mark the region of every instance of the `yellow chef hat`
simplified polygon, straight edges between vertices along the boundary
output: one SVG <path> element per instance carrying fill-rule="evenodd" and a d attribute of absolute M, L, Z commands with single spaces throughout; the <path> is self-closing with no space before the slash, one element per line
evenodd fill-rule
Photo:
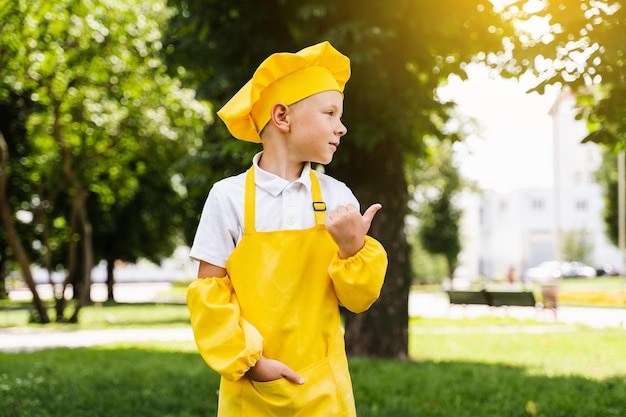
<path fill-rule="evenodd" d="M 262 62 L 248 82 L 216 113 L 223 120 L 231 134 L 238 139 L 257 143 L 262 142 L 259 134 L 269 121 L 272 106 L 279 101 L 289 105 L 315 94 L 326 91 L 336 90 L 342 93 L 345 85 L 350 76 L 350 60 L 339 52 L 328 42 L 324 42 L 305 48 L 296 53 L 275 53 Z"/>

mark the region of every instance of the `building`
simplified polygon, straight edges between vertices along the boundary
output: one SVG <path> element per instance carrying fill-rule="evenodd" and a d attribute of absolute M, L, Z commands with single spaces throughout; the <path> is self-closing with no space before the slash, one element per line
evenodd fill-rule
<path fill-rule="evenodd" d="M 603 218 L 603 190 L 595 179 L 595 173 L 601 162 L 601 150 L 598 145 L 591 143 L 582 144 L 581 140 L 588 134 L 584 121 L 576 121 L 575 97 L 563 91 L 550 110 L 553 128 L 553 164 L 554 186 L 518 189 L 505 194 L 490 192 L 464 199 L 464 219 L 461 233 L 464 244 L 464 250 L 459 259 L 460 265 L 458 276 L 474 277 L 483 276 L 489 279 L 503 279 L 512 267 L 519 277 L 528 268 L 549 260 L 563 260 L 563 240 L 573 236 L 583 240 L 590 250 L 586 260 L 593 268 L 605 265 L 619 266 L 619 250 L 606 238 Z"/>

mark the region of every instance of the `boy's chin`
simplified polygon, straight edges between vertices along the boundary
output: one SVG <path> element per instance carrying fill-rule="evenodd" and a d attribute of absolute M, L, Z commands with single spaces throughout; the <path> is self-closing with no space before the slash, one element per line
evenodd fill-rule
<path fill-rule="evenodd" d="M 332 160 L 333 159 L 333 155 L 328 155 L 326 156 L 320 156 L 311 160 L 312 163 L 321 164 L 321 165 L 325 165 L 329 164 Z"/>
<path fill-rule="evenodd" d="M 329 164 L 332 160 L 332 156 L 331 158 L 321 159 L 309 161 L 316 164 L 325 165 Z"/>

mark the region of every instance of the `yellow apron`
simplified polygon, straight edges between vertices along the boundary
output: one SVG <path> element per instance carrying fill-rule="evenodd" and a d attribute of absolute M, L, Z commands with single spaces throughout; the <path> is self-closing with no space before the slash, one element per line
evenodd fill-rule
<path fill-rule="evenodd" d="M 338 248 L 326 230 L 324 224 L 325 211 L 317 176 L 311 171 L 313 205 L 315 209 L 316 225 L 310 229 L 261 232 L 255 231 L 255 193 L 254 168 L 249 169 L 246 179 L 243 237 L 227 261 L 227 272 L 240 304 L 241 316 L 255 327 L 264 337 L 263 353 L 265 357 L 281 361 L 306 379 L 303 385 L 294 384 L 283 379 L 267 382 L 254 382 L 245 376 L 237 381 L 221 380 L 218 417 L 257 417 L 356 416 L 354 401 L 340 323 L 339 302 L 328 272 L 329 265 Z"/>

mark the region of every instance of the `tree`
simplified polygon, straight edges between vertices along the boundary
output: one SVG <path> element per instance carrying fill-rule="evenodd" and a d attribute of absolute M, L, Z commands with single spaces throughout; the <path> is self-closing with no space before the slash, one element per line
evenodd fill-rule
<path fill-rule="evenodd" d="M 584 230 L 569 230 L 564 234 L 563 245 L 563 253 L 566 260 L 571 261 L 578 261 L 584 263 L 588 263 L 590 254 L 593 252 L 593 242 L 590 236 L 590 233 L 583 229 Z"/>
<path fill-rule="evenodd" d="M 447 264 L 448 276 L 452 280 L 454 277 L 454 271 L 457 265 L 457 258 L 461 250 L 461 246 L 459 234 L 461 211 L 454 206 L 450 194 L 446 189 L 441 194 L 433 200 L 426 203 L 420 215 L 421 221 L 419 235 L 422 246 L 431 254 L 439 254 L 444 256 Z"/>
<path fill-rule="evenodd" d="M 114 300 L 114 265 L 116 261 L 135 263 L 141 257 L 156 263 L 171 255 L 181 243 L 183 234 L 182 229 L 196 217 L 187 215 L 181 209 L 187 194 L 173 186 L 174 168 L 167 169 L 167 160 L 159 164 L 141 157 L 133 163 L 143 164 L 142 172 L 137 175 L 138 187 L 131 199 L 125 204 L 113 204 L 109 210 L 101 210 L 99 200 L 92 196 L 88 202 L 88 209 L 94 224 L 94 248 L 95 260 L 106 260 L 107 274 L 108 300 Z"/>
<path fill-rule="evenodd" d="M 598 182 L 604 190 L 604 201 L 603 216 L 605 227 L 605 231 L 606 235 L 613 244 L 617 246 L 619 242 L 618 213 L 618 173 L 615 155 L 612 151 L 604 151 L 602 157 L 603 161 L 596 173 L 596 178 Z"/>
<path fill-rule="evenodd" d="M 364 207 L 374 202 L 381 202 L 383 206 L 369 232 L 381 241 L 389 253 L 390 260 L 387 277 L 379 300 L 365 313 L 358 315 L 346 314 L 346 345 L 349 353 L 406 358 L 408 341 L 408 296 L 411 280 L 408 243 L 404 233 L 409 200 L 405 164 L 424 156 L 428 147 L 425 140 L 460 139 L 442 130 L 450 107 L 438 101 L 434 91 L 452 72 L 464 76 L 463 66 L 476 57 L 493 59 L 503 50 L 502 37 L 513 34 L 487 1 L 465 1 L 421 2 L 401 0 L 382 2 L 307 0 L 298 2 L 233 0 L 169 0 L 179 11 L 172 21 L 169 43 L 175 47 L 170 60 L 182 63 L 189 71 L 189 82 L 197 84 L 199 92 L 218 107 L 247 81 L 258 64 L 271 53 L 279 51 L 294 51 L 326 39 L 351 58 L 353 75 L 347 85 L 344 117 L 349 133 L 342 141 L 341 150 L 326 170 L 350 185 Z M 228 146 L 246 157 L 236 160 L 248 164 L 251 151 L 241 152 L 220 123 L 216 123 L 207 134 L 205 154 L 221 158 Z"/>
<path fill-rule="evenodd" d="M 39 231 L 40 255 L 66 270 L 68 275 L 57 295 L 57 320 L 63 320 L 65 287 L 71 283 L 77 296 L 74 311 L 67 320 L 76 322 L 81 308 L 89 299 L 90 275 L 95 260 L 93 240 L 94 233 L 89 201 L 95 198 L 101 215 L 131 203 L 139 191 L 139 179 L 146 172 L 172 176 L 170 167 L 174 161 L 195 148 L 210 117 L 207 105 L 195 99 L 193 90 L 182 88 L 178 80 L 168 74 L 161 58 L 162 52 L 161 34 L 170 12 L 162 1 L 61 1 L 52 3 L 43 1 L 3 1 L 0 40 L 0 101 L 5 101 L 12 95 L 31 98 L 34 107 L 25 123 L 27 132 L 25 139 L 32 152 L 20 160 L 25 175 L 23 181 L 31 186 L 30 198 L 20 203 L 34 213 L 41 212 L 32 226 Z M 30 259 L 21 262 L 23 275 L 28 278 Z M 3 215 L 3 223 L 8 228 L 15 214 Z M 38 298 L 33 284 L 33 295 Z"/>
<path fill-rule="evenodd" d="M 4 104 L 0 106 L 1 113 L 0 122 L 0 220 L 4 226 L 0 238 L 3 247 L 2 256 L 2 266 L 7 265 L 9 254 L 13 257 L 22 270 L 24 281 L 33 294 L 33 302 L 36 313 L 41 323 L 49 323 L 50 319 L 43 302 L 36 290 L 35 282 L 30 269 L 31 250 L 22 243 L 21 236 L 33 236 L 20 229 L 20 223 L 13 214 L 12 206 L 16 205 L 13 200 L 28 192 L 29 187 L 23 185 L 19 179 L 19 173 L 15 176 L 14 168 L 20 168 L 20 164 L 11 162 L 11 152 L 26 153 L 28 148 L 16 146 L 17 138 L 23 138 L 25 134 L 24 130 L 23 119 L 26 115 L 24 100 L 14 95 L 9 95 L 8 100 L 11 106 Z M 10 196 L 7 190 L 11 184 L 18 190 Z M 0 271 L 2 275 L 3 287 L 5 279 L 3 267 Z M 12 140 L 7 141 L 4 132 Z"/>
<path fill-rule="evenodd" d="M 29 154 L 29 150 L 22 146 L 14 146 L 19 143 L 24 144 L 25 129 L 24 121 L 27 116 L 27 101 L 15 96 L 9 96 L 7 103 L 0 103 L 0 133 L 2 137 L 0 141 L 3 151 L 2 158 L 5 164 L 0 174 L 0 180 L 7 184 L 12 184 L 13 193 L 9 197 L 5 191 L 0 198 L 1 203 L 7 206 L 6 210 L 10 213 L 13 207 L 20 207 L 19 203 L 27 199 L 28 188 L 20 181 L 21 174 L 20 170 L 21 166 L 18 162 L 21 156 Z M 0 230 L 0 298 L 8 298 L 8 293 L 6 287 L 6 281 L 7 275 L 12 266 L 12 250 L 9 241 L 9 236 L 3 226 Z M 14 224 L 18 236 L 24 237 L 29 236 L 29 230 L 18 221 Z M 28 251 L 28 256 L 32 258 L 32 251 Z M 9 155 L 20 156 L 16 158 L 9 158 Z"/>
<path fill-rule="evenodd" d="M 11 209 L 7 195 L 7 176 L 6 174 L 8 166 L 8 147 L 5 139 L 0 131 L 0 216 L 5 228 L 6 239 L 9 245 L 12 249 L 15 257 L 22 270 L 24 280 L 33 294 L 33 302 L 41 323 L 46 323 L 50 322 L 47 312 L 42 300 L 37 293 L 34 280 L 30 268 L 30 266 L 26 251 L 20 240 L 14 223 L 12 217 Z"/>
<path fill-rule="evenodd" d="M 427 160 L 431 168 L 431 186 L 427 187 L 423 196 L 424 200 L 417 214 L 419 220 L 418 233 L 421 245 L 428 253 L 443 255 L 446 261 L 449 279 L 454 279 L 454 271 L 458 263 L 457 259 L 462 248 L 459 234 L 462 211 L 455 206 L 455 198 L 462 188 L 460 175 L 452 159 L 452 151 L 440 146 L 440 152 Z"/>

